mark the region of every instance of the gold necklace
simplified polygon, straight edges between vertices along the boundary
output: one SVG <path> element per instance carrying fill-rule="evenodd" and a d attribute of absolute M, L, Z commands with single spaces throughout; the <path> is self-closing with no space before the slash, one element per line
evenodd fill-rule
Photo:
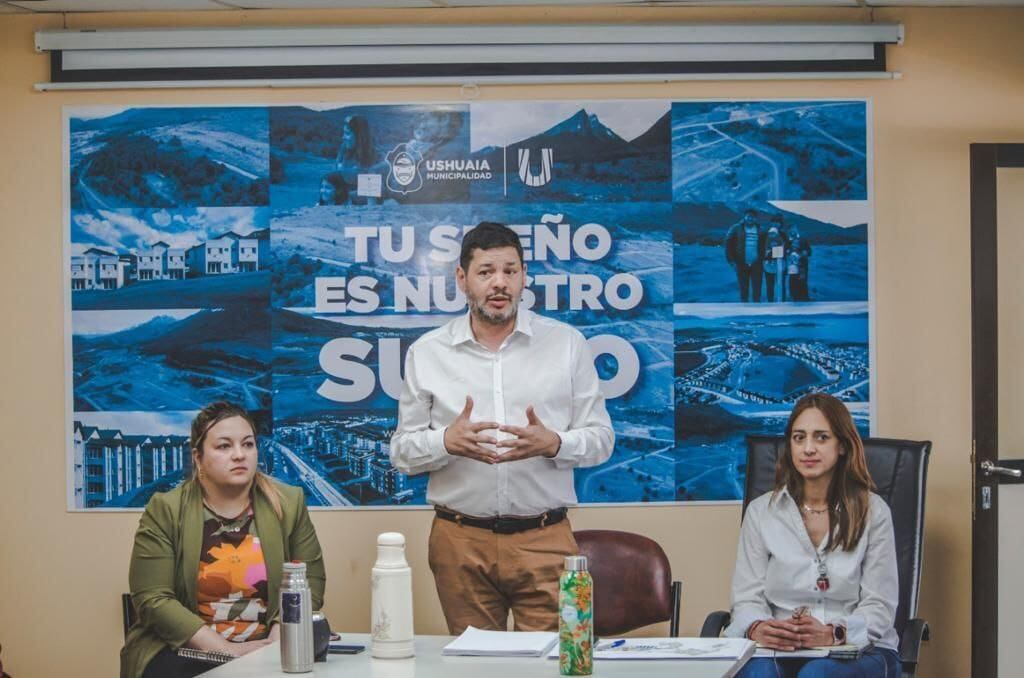
<path fill-rule="evenodd" d="M 813 514 L 817 515 L 827 513 L 828 507 L 820 509 L 816 509 L 812 508 L 805 503 L 803 503 L 802 506 L 803 510 L 807 513 Z"/>

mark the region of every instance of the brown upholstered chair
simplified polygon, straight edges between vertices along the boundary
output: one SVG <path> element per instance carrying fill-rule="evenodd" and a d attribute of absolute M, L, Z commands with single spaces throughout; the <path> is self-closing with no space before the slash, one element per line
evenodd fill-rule
<path fill-rule="evenodd" d="M 651 624 L 668 620 L 670 624 L 670 635 L 676 638 L 679 634 L 680 603 L 682 584 L 678 581 L 672 581 L 671 569 L 667 556 L 658 543 L 644 536 L 628 532 L 605 530 L 584 530 L 573 533 L 583 555 L 587 555 L 589 570 L 594 580 L 594 632 L 600 637 L 614 636 Z"/>

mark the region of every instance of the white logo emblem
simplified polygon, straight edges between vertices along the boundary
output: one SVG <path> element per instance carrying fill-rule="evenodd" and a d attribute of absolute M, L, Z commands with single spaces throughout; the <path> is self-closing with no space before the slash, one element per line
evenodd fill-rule
<path fill-rule="evenodd" d="M 532 187 L 540 187 L 550 182 L 553 159 L 553 149 L 549 148 L 545 148 L 541 149 L 541 166 L 539 174 L 533 174 L 530 170 L 530 149 L 522 148 L 518 148 L 518 171 L 521 181 L 526 185 Z"/>
<path fill-rule="evenodd" d="M 390 169 L 386 182 L 389 190 L 403 195 L 420 190 L 423 186 L 423 181 L 418 169 L 422 159 L 421 155 L 416 151 L 407 147 L 407 144 L 403 143 L 398 145 L 388 154 L 387 159 Z"/>

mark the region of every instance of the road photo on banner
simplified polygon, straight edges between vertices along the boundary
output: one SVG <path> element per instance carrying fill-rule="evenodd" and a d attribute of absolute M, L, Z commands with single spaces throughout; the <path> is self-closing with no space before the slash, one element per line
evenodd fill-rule
<path fill-rule="evenodd" d="M 750 102 L 689 102 L 673 104 L 672 127 L 673 199 L 678 202 L 736 202 L 784 200 L 867 200 L 867 165 L 866 104 L 861 101 L 754 101 Z"/>

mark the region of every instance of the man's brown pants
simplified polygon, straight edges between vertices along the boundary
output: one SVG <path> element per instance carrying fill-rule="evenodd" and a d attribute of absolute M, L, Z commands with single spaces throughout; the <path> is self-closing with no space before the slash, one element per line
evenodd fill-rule
<path fill-rule="evenodd" d="M 460 635 L 468 625 L 487 630 L 506 630 L 508 611 L 512 611 L 516 631 L 555 631 L 558 626 L 558 586 L 565 556 L 579 553 L 568 519 L 553 525 L 511 534 L 498 534 L 486 529 L 460 525 L 435 516 L 429 540 L 428 556 L 442 607 L 451 635 Z"/>

